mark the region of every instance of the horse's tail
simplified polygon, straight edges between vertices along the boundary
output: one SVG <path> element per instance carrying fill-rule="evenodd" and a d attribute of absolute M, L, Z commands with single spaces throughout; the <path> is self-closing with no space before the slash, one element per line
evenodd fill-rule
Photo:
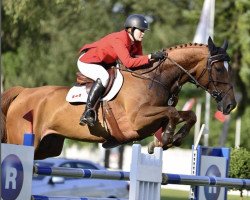
<path fill-rule="evenodd" d="M 0 115 L 1 119 L 1 125 L 0 129 L 1 137 L 1 141 L 2 143 L 6 143 L 7 142 L 6 127 L 6 116 L 9 108 L 11 104 L 14 100 L 25 88 L 24 88 L 20 86 L 15 86 L 17 87 L 13 87 L 7 90 L 1 94 L 1 111 Z"/>

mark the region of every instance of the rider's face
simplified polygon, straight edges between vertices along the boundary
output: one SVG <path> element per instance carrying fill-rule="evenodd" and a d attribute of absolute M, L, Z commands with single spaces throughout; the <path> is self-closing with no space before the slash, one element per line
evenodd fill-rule
<path fill-rule="evenodd" d="M 137 29 L 135 29 L 134 32 L 134 37 L 136 41 L 142 41 L 143 40 L 144 32 L 144 31 Z"/>

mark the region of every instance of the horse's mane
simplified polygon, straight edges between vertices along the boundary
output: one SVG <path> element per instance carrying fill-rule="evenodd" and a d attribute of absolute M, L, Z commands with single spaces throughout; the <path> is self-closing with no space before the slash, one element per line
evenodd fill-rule
<path fill-rule="evenodd" d="M 169 51 L 173 50 L 178 49 L 189 47 L 202 47 L 200 46 L 208 47 L 208 45 L 199 43 L 184 43 L 186 44 L 182 44 L 167 48 L 166 50 Z"/>
<path fill-rule="evenodd" d="M 199 43 L 184 43 L 186 44 L 181 44 L 171 47 L 163 49 L 161 50 L 164 51 L 168 51 L 166 52 L 178 49 L 181 49 L 193 47 L 208 47 L 208 45 Z M 143 66 L 142 66 L 138 69 L 136 68 L 132 70 L 134 71 L 141 72 L 139 71 L 143 72 L 144 75 L 145 71 L 145 70 L 151 72 L 153 67 L 154 70 L 156 66 L 157 67 L 162 61 L 158 61 L 158 62 L 153 63 L 151 67 L 150 68 L 148 64 L 147 64 Z M 150 70 L 147 69 L 151 68 L 150 69 Z M 123 66 L 122 63 L 121 65 Z"/>

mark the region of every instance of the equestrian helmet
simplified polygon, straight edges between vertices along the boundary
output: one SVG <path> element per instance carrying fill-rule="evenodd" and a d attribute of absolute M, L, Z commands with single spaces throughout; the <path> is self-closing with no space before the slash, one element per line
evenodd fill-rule
<path fill-rule="evenodd" d="M 124 26 L 126 29 L 129 28 L 136 28 L 144 31 L 149 29 L 149 25 L 146 19 L 143 15 L 137 14 L 133 14 L 129 16 L 128 16 L 125 22 Z"/>

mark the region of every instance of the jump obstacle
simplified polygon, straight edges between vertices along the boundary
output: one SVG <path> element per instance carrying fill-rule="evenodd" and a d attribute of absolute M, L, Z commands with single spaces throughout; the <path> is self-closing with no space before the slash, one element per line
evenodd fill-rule
<path fill-rule="evenodd" d="M 141 146 L 138 144 L 133 144 L 132 159 L 130 172 L 118 171 L 95 170 L 70 168 L 54 167 L 47 167 L 33 166 L 33 160 L 30 162 L 33 168 L 33 174 L 29 177 L 23 177 L 30 179 L 26 182 L 24 179 L 24 183 L 31 183 L 32 175 L 58 176 L 80 178 L 84 178 L 122 180 L 129 180 L 130 182 L 129 200 L 160 200 L 160 195 L 161 185 L 171 184 L 197 186 L 205 186 L 222 187 L 242 189 L 250 190 L 250 179 L 246 179 L 224 178 L 212 176 L 200 176 L 177 174 L 162 173 L 162 156 L 163 152 L 161 148 L 155 148 L 154 154 L 150 155 L 141 152 Z M 14 199 L 29 199 L 30 197 L 34 200 L 67 200 L 71 199 L 90 200 L 107 200 L 107 198 L 98 198 L 76 197 L 49 197 L 37 195 L 31 195 L 31 184 L 29 190 L 25 190 L 25 195 L 29 194 L 29 198 L 25 198 L 18 196 Z M 15 145 L 2 144 L 1 154 L 4 148 L 8 155 L 17 153 L 17 156 L 24 155 L 28 155 L 21 152 L 23 148 L 34 148 Z M 2 174 L 4 185 L 2 185 L 2 194 L 10 192 L 10 191 L 21 187 L 17 186 L 14 188 L 4 188 L 9 178 Z M 1 155 L 2 162 L 1 163 L 3 171 L 2 173 L 7 171 L 3 165 L 4 161 L 6 164 L 6 155 Z M 16 152 L 12 152 L 10 151 L 16 148 Z M 13 166 L 11 163 L 5 166 Z M 18 194 L 24 194 L 19 191 Z M 6 150 L 10 145 L 10 149 Z M 1 198 L 4 200 L 8 198 Z"/>

